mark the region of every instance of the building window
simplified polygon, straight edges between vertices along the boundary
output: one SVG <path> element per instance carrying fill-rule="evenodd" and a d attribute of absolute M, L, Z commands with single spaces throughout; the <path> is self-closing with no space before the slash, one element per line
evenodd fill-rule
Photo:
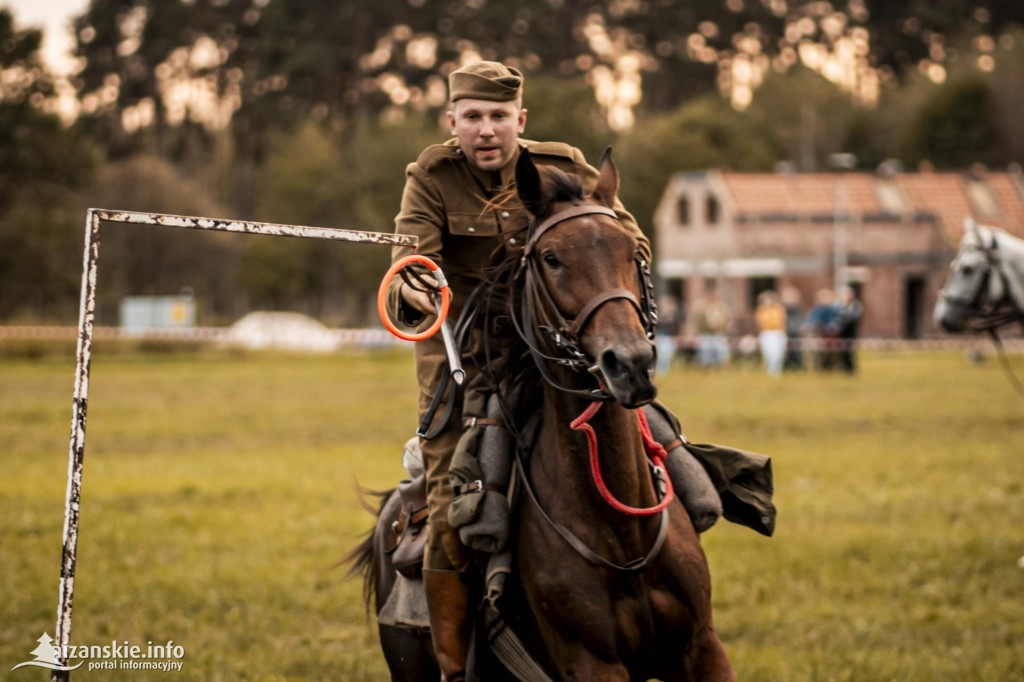
<path fill-rule="evenodd" d="M 706 201 L 706 222 L 710 225 L 714 225 L 718 223 L 719 219 L 719 203 L 713 195 L 708 195 Z"/>
<path fill-rule="evenodd" d="M 688 196 L 684 194 L 680 196 L 677 202 L 677 217 L 679 225 L 684 226 L 688 226 L 690 223 L 690 209 Z"/>

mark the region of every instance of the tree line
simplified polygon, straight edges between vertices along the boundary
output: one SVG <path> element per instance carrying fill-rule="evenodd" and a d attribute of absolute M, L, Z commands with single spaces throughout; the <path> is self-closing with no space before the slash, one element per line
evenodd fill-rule
<path fill-rule="evenodd" d="M 391 231 L 406 166 L 428 144 L 444 140 L 445 74 L 471 56 L 514 62 L 527 74 L 528 138 L 569 141 L 594 160 L 611 143 L 622 171 L 622 199 L 649 231 L 658 199 L 672 172 L 712 167 L 765 172 L 788 160 L 802 170 L 820 170 L 829 152 L 853 152 L 866 170 L 892 158 L 912 169 L 925 160 L 938 169 L 964 169 L 979 163 L 999 167 L 1024 160 L 1024 135 L 1016 121 L 1024 96 L 1024 7 L 1008 0 L 917 2 L 765 0 L 526 0 L 512 4 L 489 1 L 379 0 L 375 3 L 329 0 L 94 0 L 74 22 L 75 51 L 82 68 L 70 78 L 79 114 L 68 124 L 52 113 L 59 82 L 40 58 L 41 31 L 19 26 L 9 9 L 0 14 L 0 322 L 72 323 L 77 313 L 85 208 L 98 207 Z M 198 295 L 200 324 L 225 324 L 251 308 L 306 311 L 335 326 L 370 323 L 373 293 L 389 259 L 387 248 L 110 226 L 104 229 L 99 286 L 101 323 L 115 323 L 118 302 L 124 295 L 173 294 L 188 286 Z M 799 56 L 806 49 L 839 50 L 845 37 L 869 35 L 858 60 L 880 78 L 877 101 L 861 102 Z M 752 100 L 742 109 L 728 95 L 730 65 L 742 58 L 760 67 Z M 634 125 L 616 125 L 607 88 L 619 89 Z"/>

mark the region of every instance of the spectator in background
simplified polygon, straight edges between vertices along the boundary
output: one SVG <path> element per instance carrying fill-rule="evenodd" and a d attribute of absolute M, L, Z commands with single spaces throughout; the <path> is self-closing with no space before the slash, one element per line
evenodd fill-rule
<path fill-rule="evenodd" d="M 787 348 L 785 357 L 784 370 L 801 370 L 805 369 L 801 344 L 802 326 L 804 318 L 804 314 L 801 293 L 796 287 L 788 286 L 781 291 L 781 302 L 784 307 L 786 316 L 785 327 L 787 342 Z"/>
<path fill-rule="evenodd" d="M 699 363 L 706 368 L 714 368 L 726 363 L 729 359 L 729 347 L 726 334 L 729 323 L 729 314 L 726 307 L 719 298 L 716 289 L 710 289 L 704 302 L 696 317 L 696 325 L 698 337 L 698 344 L 697 357 Z"/>
<path fill-rule="evenodd" d="M 833 324 L 837 338 L 841 341 L 842 345 L 839 353 L 840 367 L 846 372 L 852 374 L 856 372 L 856 360 L 853 346 L 859 332 L 859 323 L 863 310 L 862 304 L 856 297 L 854 289 L 849 286 L 844 286 L 841 291 L 837 314 Z"/>
<path fill-rule="evenodd" d="M 781 374 L 786 353 L 787 338 L 786 333 L 786 311 L 782 304 L 778 293 L 772 290 L 768 290 L 761 293 L 758 297 L 758 303 L 755 313 L 755 320 L 758 330 L 758 338 L 763 359 L 769 376 L 780 376 Z"/>
<path fill-rule="evenodd" d="M 682 306 L 674 296 L 664 295 L 657 300 L 658 310 L 658 322 L 655 341 L 657 352 L 657 372 L 662 375 L 668 372 L 672 359 L 677 351 L 677 339 L 685 316 Z"/>
<path fill-rule="evenodd" d="M 754 333 L 754 325 L 737 322 L 728 337 L 736 339 L 735 350 L 732 356 L 733 366 L 757 368 L 762 362 L 758 337 Z"/>
<path fill-rule="evenodd" d="M 815 368 L 820 371 L 831 370 L 834 365 L 834 350 L 829 343 L 830 339 L 837 338 L 834 324 L 839 311 L 835 301 L 834 293 L 831 289 L 823 288 L 817 293 L 815 302 L 805 319 L 803 327 L 805 336 L 815 341 L 815 347 L 812 351 L 815 361 Z"/>

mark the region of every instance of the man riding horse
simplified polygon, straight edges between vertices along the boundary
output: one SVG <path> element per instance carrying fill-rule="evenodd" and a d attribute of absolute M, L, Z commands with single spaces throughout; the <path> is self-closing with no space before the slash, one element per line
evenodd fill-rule
<path fill-rule="evenodd" d="M 651 258 L 650 243 L 616 197 L 617 175 L 607 154 L 600 173 L 588 164 L 579 150 L 563 143 L 522 140 L 527 114 L 522 107 L 522 73 L 497 62 L 476 62 L 451 73 L 449 82 L 452 105 L 447 117 L 454 139 L 427 148 L 406 170 L 406 182 L 395 232 L 418 236 L 418 252 L 441 265 L 452 293 L 451 313 L 458 317 L 476 289 L 487 277 L 488 266 L 524 262 L 525 236 L 533 218 L 516 189 L 517 165 L 533 169 L 535 162 L 578 177 L 581 185 L 575 207 L 603 181 L 614 178 L 605 209 L 579 208 L 570 211 L 611 215 L 635 241 L 635 259 L 643 303 L 620 289 L 610 290 L 614 299 L 631 298 L 653 334 L 654 314 L 648 268 Z M 474 328 L 461 346 L 466 374 L 464 397 L 444 391 L 447 353 L 442 338 L 433 335 L 415 345 L 422 455 L 426 471 L 428 517 L 422 575 L 434 652 L 446 681 L 464 680 L 474 611 L 470 602 L 475 557 L 448 523 L 455 493 L 449 475 L 456 448 L 467 427 L 498 420 L 488 418 L 487 395 L 503 353 L 513 347 L 518 331 L 507 315 L 485 316 L 484 328 Z M 774 527 L 770 462 L 767 457 L 720 446 L 693 444 L 681 436 L 678 423 L 660 407 L 650 415 L 652 435 L 668 452 L 664 466 L 696 532 L 703 532 L 721 516 L 770 536 Z M 435 312 L 430 277 L 416 276 L 419 281 L 394 279 L 387 290 L 387 312 L 401 325 L 416 331 L 430 326 Z M 410 255 L 408 248 L 394 248 L 393 262 Z M 589 314 L 580 312 L 579 326 L 585 324 Z M 490 487 L 485 478 L 474 490 Z"/>
<path fill-rule="evenodd" d="M 588 164 L 580 150 L 559 142 L 535 142 L 521 139 L 528 113 L 522 106 L 523 76 L 518 70 L 495 62 L 477 62 L 454 71 L 449 78 L 451 110 L 446 114 L 453 139 L 428 147 L 406 170 L 406 182 L 395 232 L 419 237 L 418 253 L 433 259 L 443 268 L 452 290 L 452 313 L 456 318 L 470 293 L 483 278 L 484 268 L 497 250 L 522 251 L 523 241 L 509 235 L 524 234 L 531 217 L 509 188 L 514 187 L 514 172 L 521 148 L 528 148 L 536 161 L 580 176 L 587 191 L 592 190 L 598 172 Z M 455 404 L 446 425 L 435 437 L 420 443 L 427 472 L 428 522 L 423 575 L 434 645 L 442 671 L 449 682 L 459 679 L 465 670 L 471 620 L 469 570 L 472 555 L 447 523 L 448 506 L 454 494 L 447 473 L 463 424 L 463 406 Z M 440 384 L 446 356 L 441 338 L 436 335 L 415 345 L 416 374 L 420 389 L 419 410 L 422 420 Z M 409 328 L 425 327 L 436 309 L 428 294 L 396 278 L 389 289 L 388 308 L 393 318 Z M 614 209 L 621 223 L 636 235 L 641 258 L 650 263 L 650 245 L 632 217 L 619 202 Z M 474 363 L 466 362 L 467 386 L 473 386 L 476 372 Z M 469 354 L 481 356 L 483 339 L 475 336 Z M 500 330 L 489 339 L 492 352 L 503 343 Z M 394 248 L 393 261 L 410 254 L 408 248 Z M 496 257 L 503 260 L 509 251 Z"/>

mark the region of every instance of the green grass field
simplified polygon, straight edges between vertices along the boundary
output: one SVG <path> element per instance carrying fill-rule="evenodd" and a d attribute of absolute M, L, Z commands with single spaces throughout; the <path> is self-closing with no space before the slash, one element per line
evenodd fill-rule
<path fill-rule="evenodd" d="M 360 586 L 332 567 L 372 523 L 353 487 L 389 488 L 401 477 L 400 448 L 414 428 L 416 392 L 410 355 L 392 352 L 315 357 L 199 353 L 102 354 L 93 363 L 72 641 L 76 644 L 163 644 L 170 640 L 185 648 L 182 672 L 101 671 L 72 673 L 74 678 L 105 680 L 382 680 L 388 676 L 360 598 Z M 660 382 L 664 401 L 680 415 L 689 438 L 754 449 L 774 456 L 779 521 L 774 539 L 722 522 L 703 537 L 714 581 L 715 622 L 742 681 L 1024 680 L 1024 510 L 1024 403 L 1012 392 L 995 362 L 970 367 L 959 354 L 866 354 L 860 376 L 792 375 L 773 381 L 756 371 L 678 369 Z M 9 669 L 30 657 L 42 632 L 54 633 L 74 358 L 0 359 L 0 679 L 48 680 L 39 668 Z"/>

